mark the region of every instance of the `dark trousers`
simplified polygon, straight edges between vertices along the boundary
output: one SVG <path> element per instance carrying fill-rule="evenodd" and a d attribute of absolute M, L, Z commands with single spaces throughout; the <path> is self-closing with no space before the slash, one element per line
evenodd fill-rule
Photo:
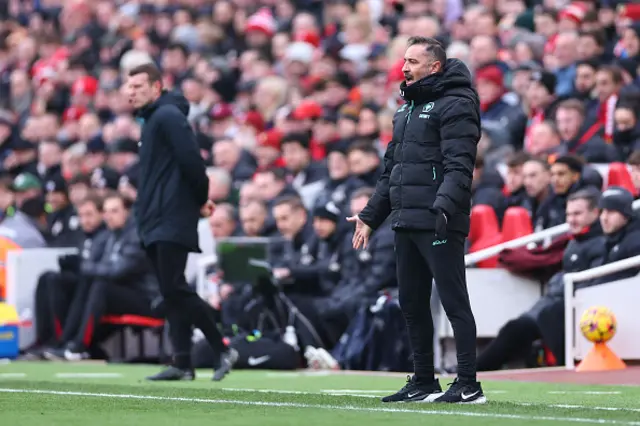
<path fill-rule="evenodd" d="M 437 241 L 433 232 L 422 231 L 398 230 L 395 235 L 395 244 L 399 290 L 399 300 L 407 325 L 414 357 L 414 368 L 417 378 L 426 381 L 432 381 L 434 376 L 434 355 L 433 340 L 434 328 L 430 305 L 433 278 L 443 306 L 454 332 L 457 351 L 458 377 L 465 380 L 476 380 L 476 325 L 470 305 L 466 282 L 466 271 L 464 261 L 464 235 L 450 232 L 446 240 Z"/>
<path fill-rule="evenodd" d="M 169 323 L 169 334 L 174 350 L 174 361 L 177 367 L 184 368 L 191 368 L 192 325 L 201 330 L 214 351 L 218 354 L 226 350 L 221 334 L 217 327 L 217 312 L 197 295 L 194 289 L 187 284 L 184 274 L 189 250 L 185 247 L 179 244 L 168 242 L 156 242 L 146 248 L 147 254 L 156 272 L 163 299 L 163 305 L 166 317 Z"/>
<path fill-rule="evenodd" d="M 53 272 L 55 271 L 49 271 L 42 274 L 39 278 L 35 294 L 35 312 L 36 335 L 36 344 L 40 346 L 48 346 L 57 344 L 62 335 L 62 331 L 78 280 L 77 274 L 69 271 Z"/>
<path fill-rule="evenodd" d="M 106 315 L 123 315 L 127 314 L 150 317 L 154 315 L 149 298 L 141 291 L 125 285 L 108 281 L 103 279 L 94 279 L 80 278 L 73 295 L 72 301 L 64 321 L 63 331 L 59 340 L 64 345 L 71 345 L 78 349 L 88 349 L 94 341 L 96 330 L 100 324 L 101 318 Z M 57 310 L 61 310 L 65 307 L 61 306 Z"/>
<path fill-rule="evenodd" d="M 500 330 L 496 337 L 478 356 L 478 371 L 488 371 L 499 370 L 507 363 L 521 356 L 525 355 L 531 348 L 533 343 L 541 337 L 540 330 L 534 319 L 526 316 L 522 316 L 506 323 Z"/>

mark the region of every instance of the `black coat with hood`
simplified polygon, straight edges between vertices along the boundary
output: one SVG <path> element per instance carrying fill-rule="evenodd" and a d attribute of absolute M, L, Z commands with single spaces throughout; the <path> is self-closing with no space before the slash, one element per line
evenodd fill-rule
<path fill-rule="evenodd" d="M 137 115 L 144 120 L 139 152 L 139 184 L 135 212 L 141 241 L 145 247 L 157 242 L 171 242 L 179 244 L 193 251 L 200 251 L 198 245 L 197 225 L 200 218 L 200 209 L 206 203 L 208 195 L 208 180 L 204 161 L 200 155 L 199 147 L 194 134 L 187 120 L 189 105 L 186 99 L 181 95 L 165 91 L 156 101 L 140 110 Z"/>
<path fill-rule="evenodd" d="M 368 204 L 358 217 L 375 230 L 391 215 L 392 229 L 434 230 L 438 210 L 444 211 L 448 219 L 448 230 L 468 234 L 470 221 L 471 189 L 477 146 L 481 134 L 479 102 L 477 92 L 473 89 L 470 72 L 462 62 L 456 59 L 448 59 L 442 73 L 428 76 L 408 86 L 401 84 L 401 90 L 406 103 L 395 113 L 393 135 L 384 156 L 384 171 Z"/>

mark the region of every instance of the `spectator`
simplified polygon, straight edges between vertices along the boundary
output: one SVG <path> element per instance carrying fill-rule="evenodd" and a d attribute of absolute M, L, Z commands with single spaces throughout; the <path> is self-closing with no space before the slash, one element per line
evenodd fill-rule
<path fill-rule="evenodd" d="M 600 217 L 600 222 L 606 238 L 605 252 L 600 265 L 613 263 L 628 258 L 640 255 L 640 229 L 638 220 L 633 213 L 633 196 L 628 190 L 618 187 L 609 187 L 602 195 L 599 206 L 602 210 Z M 632 277 L 640 273 L 640 268 L 630 268 L 595 280 L 595 283 L 606 283 Z"/>
<path fill-rule="evenodd" d="M 36 342 L 27 355 L 27 359 L 40 359 L 44 357 L 43 351 L 52 347 L 56 347 L 60 344 L 59 340 L 62 336 L 62 329 L 66 322 L 72 300 L 82 284 L 80 275 L 81 263 L 87 261 L 98 261 L 102 253 L 107 236 L 107 232 L 102 219 L 102 199 L 94 195 L 90 195 L 78 203 L 78 220 L 83 236 L 82 240 L 77 242 L 78 254 L 60 256 L 58 260 L 60 271 L 46 271 L 39 277 L 35 297 Z"/>
<path fill-rule="evenodd" d="M 66 183 L 61 176 L 57 176 L 45 183 L 46 196 L 46 200 L 48 208 L 47 223 L 48 236 L 49 238 L 48 245 L 52 247 L 76 247 L 82 238 L 82 234 L 78 217 L 74 207 L 70 202 Z"/>
<path fill-rule="evenodd" d="M 529 155 L 522 151 L 519 151 L 508 157 L 506 163 L 507 167 L 506 182 L 505 180 L 507 195 L 507 207 L 523 205 L 526 195 L 527 197 L 526 189 L 524 185 L 524 177 L 523 170 L 525 163 L 531 159 Z"/>
<path fill-rule="evenodd" d="M 47 359 L 80 360 L 88 357 L 88 350 L 94 342 L 95 332 L 102 316 L 109 314 L 121 315 L 128 314 L 151 317 L 155 315 L 152 306 L 159 296 L 159 290 L 137 235 L 134 222 L 130 216 L 129 205 L 122 195 L 110 193 L 104 200 L 103 209 L 104 219 L 109 231 L 100 256 L 96 258 L 89 258 L 80 262 L 79 272 L 81 284 L 75 293 L 57 346 L 44 351 L 44 355 Z"/>
<path fill-rule="evenodd" d="M 501 219 L 506 208 L 506 200 L 503 191 L 504 182 L 500 174 L 491 170 L 487 170 L 484 166 L 484 159 L 482 155 L 477 155 L 474 170 L 474 177 L 472 183 L 472 205 L 482 204 L 491 206 L 494 210 L 498 218 Z"/>
<path fill-rule="evenodd" d="M 633 151 L 640 149 L 640 112 L 640 96 L 633 96 L 629 95 L 620 99 L 617 103 L 614 115 L 615 125 L 615 132 L 613 136 L 613 143 L 618 149 L 622 158 L 627 159 Z"/>
<path fill-rule="evenodd" d="M 599 123 L 592 124 L 586 121 L 586 111 L 583 103 L 576 99 L 570 99 L 560 103 L 556 109 L 555 118 L 556 123 L 563 145 L 560 151 L 577 154 L 583 157 L 587 161 L 593 163 L 605 163 L 614 162 L 619 159 L 617 150 L 611 145 L 606 143 L 600 135 L 602 127 Z"/>
<path fill-rule="evenodd" d="M 545 295 L 529 310 L 517 318 L 506 323 L 500 330 L 497 336 L 478 356 L 478 371 L 499 370 L 504 364 L 519 357 L 526 356 L 534 341 L 542 338 L 551 348 L 557 360 L 563 362 L 564 349 L 563 328 L 557 326 L 564 310 L 564 287 L 563 274 L 581 271 L 597 266 L 601 262 L 605 251 L 603 234 L 598 219 L 599 214 L 598 203 L 599 191 L 579 191 L 569 197 L 566 210 L 567 223 L 573 236 L 564 252 L 562 263 L 562 271 L 554 275 L 547 284 Z M 560 310 L 560 319 L 553 316 Z"/>
<path fill-rule="evenodd" d="M 241 205 L 239 214 L 240 218 L 240 224 L 243 235 L 249 237 L 269 237 L 276 236 L 276 230 L 274 227 L 270 227 L 268 221 L 268 211 L 265 203 L 259 200 L 251 200 Z"/>

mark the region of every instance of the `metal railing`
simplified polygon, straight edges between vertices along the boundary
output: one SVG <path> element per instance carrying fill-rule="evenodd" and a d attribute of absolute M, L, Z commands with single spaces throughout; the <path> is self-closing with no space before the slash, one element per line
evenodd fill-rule
<path fill-rule="evenodd" d="M 493 257 L 499 254 L 504 250 L 518 248 L 526 246 L 531 243 L 536 243 L 549 238 L 554 238 L 557 236 L 565 234 L 569 231 L 569 226 L 565 223 L 560 225 L 553 227 L 528 235 L 521 237 L 483 249 L 465 256 L 465 262 L 466 266 L 471 266 L 479 262 Z M 640 210 L 640 199 L 634 201 L 633 206 L 634 211 Z"/>
<path fill-rule="evenodd" d="M 573 369 L 575 366 L 575 356 L 574 297 L 575 285 L 576 283 L 598 278 L 611 274 L 640 266 L 640 255 L 594 268 L 574 273 L 568 273 L 564 275 L 565 322 L 565 365 L 567 369 Z"/>

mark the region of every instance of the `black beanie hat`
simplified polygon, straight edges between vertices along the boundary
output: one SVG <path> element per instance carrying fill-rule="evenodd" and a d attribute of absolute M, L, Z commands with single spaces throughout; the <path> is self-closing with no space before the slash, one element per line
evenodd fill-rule
<path fill-rule="evenodd" d="M 555 75 L 547 71 L 534 71 L 531 76 L 531 81 L 537 82 L 544 86 L 547 91 L 551 94 L 555 94 L 556 87 L 557 83 L 557 79 Z"/>
<path fill-rule="evenodd" d="M 617 211 L 629 218 L 633 216 L 633 206 L 634 196 L 626 189 L 621 187 L 613 186 L 603 192 L 598 205 L 599 208 L 604 209 Z"/>
<path fill-rule="evenodd" d="M 340 209 L 332 202 L 330 202 L 325 205 L 321 205 L 316 207 L 313 211 L 313 217 L 324 218 L 330 220 L 337 223 L 340 215 Z"/>

